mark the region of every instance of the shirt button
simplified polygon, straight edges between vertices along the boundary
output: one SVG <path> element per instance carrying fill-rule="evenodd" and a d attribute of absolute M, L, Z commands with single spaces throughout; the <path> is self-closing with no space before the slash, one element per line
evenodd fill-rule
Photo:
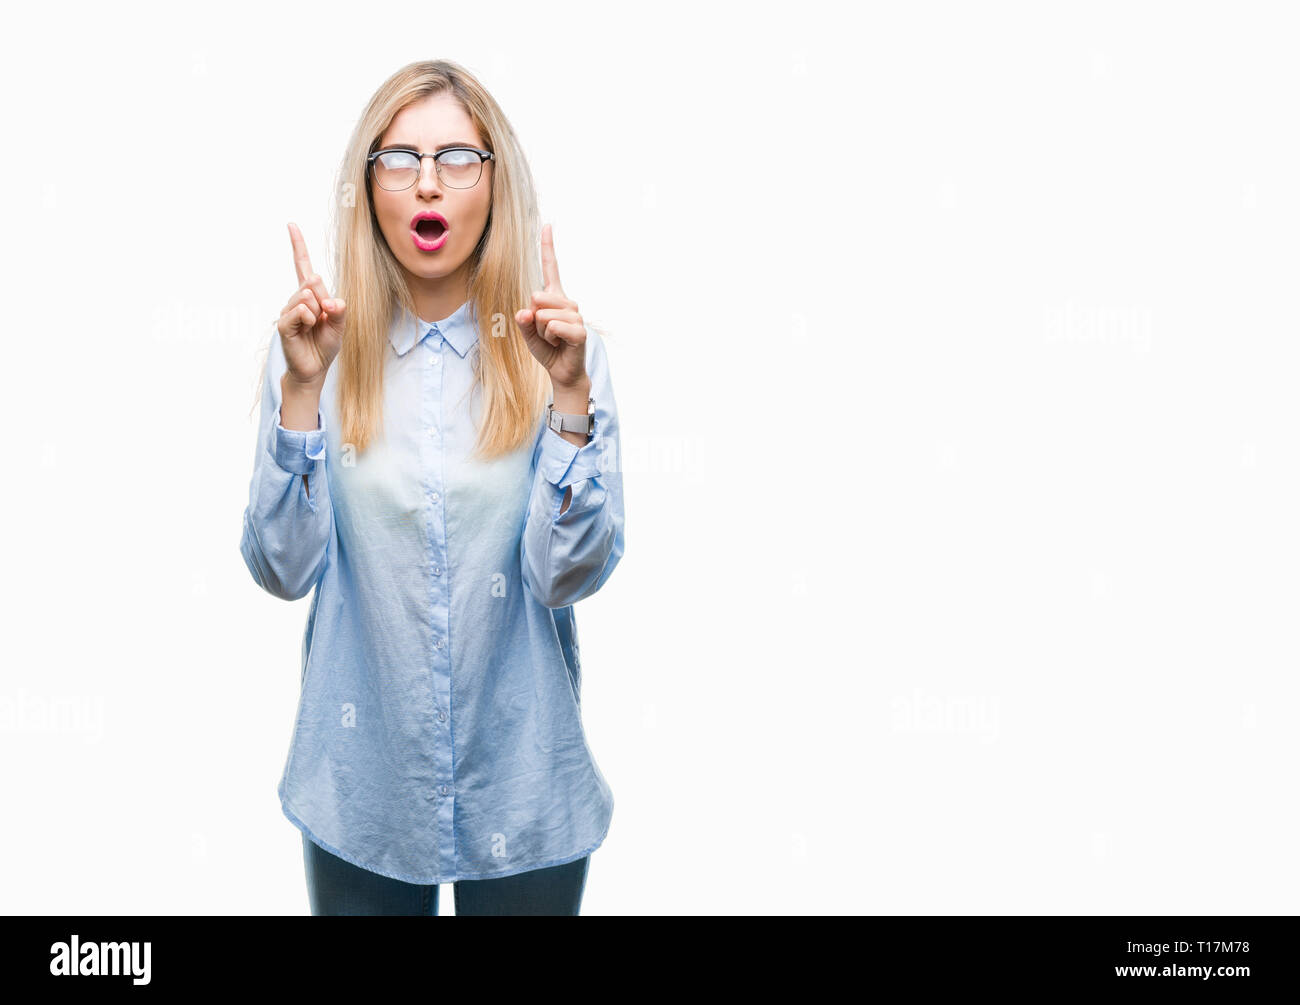
<path fill-rule="evenodd" d="M 432 426 L 427 428 L 428 435 L 432 437 L 437 435 L 437 428 Z"/>
<path fill-rule="evenodd" d="M 437 365 L 439 362 L 439 356 L 435 354 L 431 354 L 429 358 L 431 365 Z"/>
<path fill-rule="evenodd" d="M 435 642 L 435 648 L 439 649 L 443 649 L 443 640 L 439 637 Z"/>
<path fill-rule="evenodd" d="M 441 568 L 435 565 L 432 572 L 436 575 L 441 575 Z"/>
<path fill-rule="evenodd" d="M 441 787 L 441 793 L 445 796 L 448 792 L 448 786 L 444 784 Z"/>
<path fill-rule="evenodd" d="M 438 716 L 439 721 L 446 721 L 446 716 L 445 712 L 439 711 Z"/>
<path fill-rule="evenodd" d="M 440 497 L 438 492 L 435 491 L 431 493 L 431 499 L 434 503 L 438 502 Z"/>

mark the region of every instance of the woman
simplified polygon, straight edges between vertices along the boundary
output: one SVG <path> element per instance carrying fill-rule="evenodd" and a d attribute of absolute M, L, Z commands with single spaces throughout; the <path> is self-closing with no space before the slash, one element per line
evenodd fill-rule
<path fill-rule="evenodd" d="M 313 914 L 437 914 L 437 883 L 454 883 L 457 914 L 578 914 L 590 854 L 602 843 L 612 818 L 613 796 L 587 745 L 580 718 L 580 665 L 573 604 L 602 587 L 624 552 L 618 422 L 605 348 L 562 288 L 549 226 L 540 232 L 541 274 L 536 270 L 537 210 L 529 168 L 506 116 L 474 76 L 450 61 L 404 66 L 375 92 L 354 131 L 342 164 L 333 295 L 313 269 L 300 231 L 289 225 L 299 285 L 279 318 L 262 385 L 261 422 L 240 551 L 256 583 L 274 596 L 296 600 L 315 587 L 303 642 L 301 692 L 292 742 L 278 790 L 284 813 L 301 831 Z"/>

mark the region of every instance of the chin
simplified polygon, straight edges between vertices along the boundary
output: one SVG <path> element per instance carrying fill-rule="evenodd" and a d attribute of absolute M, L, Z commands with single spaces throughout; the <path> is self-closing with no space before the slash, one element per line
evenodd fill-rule
<path fill-rule="evenodd" d="M 440 262 L 437 266 L 415 262 L 415 266 L 406 266 L 408 273 L 422 279 L 439 279 L 452 275 L 456 270 L 457 266 L 448 267 Z"/>

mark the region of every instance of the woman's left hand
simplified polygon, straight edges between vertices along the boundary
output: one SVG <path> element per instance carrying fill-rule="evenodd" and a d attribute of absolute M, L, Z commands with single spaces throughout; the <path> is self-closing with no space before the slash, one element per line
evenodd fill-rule
<path fill-rule="evenodd" d="M 529 349 L 548 372 L 554 389 L 578 389 L 586 385 L 585 357 L 587 332 L 576 302 L 566 297 L 561 286 L 550 224 L 541 229 L 541 259 L 545 290 L 532 293 L 532 305 L 517 312 L 515 316 L 516 323 Z"/>

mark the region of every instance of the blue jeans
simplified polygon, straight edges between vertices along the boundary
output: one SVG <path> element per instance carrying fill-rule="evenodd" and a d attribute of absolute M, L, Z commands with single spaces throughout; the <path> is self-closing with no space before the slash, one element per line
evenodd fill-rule
<path fill-rule="evenodd" d="M 419 885 L 383 876 L 349 863 L 320 847 L 303 834 L 304 858 L 312 915 L 381 915 L 432 916 L 438 914 L 438 884 Z M 584 890 L 590 855 L 569 863 L 493 879 L 454 882 L 455 912 L 457 916 L 484 915 L 577 916 Z"/>

